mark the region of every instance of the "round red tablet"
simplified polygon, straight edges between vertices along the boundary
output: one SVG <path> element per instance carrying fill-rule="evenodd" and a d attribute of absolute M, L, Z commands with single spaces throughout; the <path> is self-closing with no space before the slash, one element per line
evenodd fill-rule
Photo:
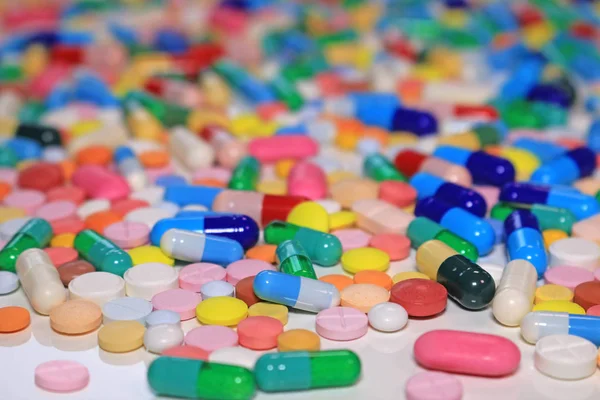
<path fill-rule="evenodd" d="M 58 235 L 64 233 L 70 233 L 77 234 L 85 228 L 85 224 L 84 221 L 76 217 L 68 218 L 54 221 L 50 221 L 54 235 Z"/>
<path fill-rule="evenodd" d="M 417 192 L 412 186 L 407 183 L 398 181 L 382 181 L 379 187 L 379 199 L 391 204 L 395 205 L 398 207 L 406 207 L 415 202 L 417 196 Z"/>
<path fill-rule="evenodd" d="M 104 229 L 104 235 L 110 240 L 123 249 L 130 249 L 144 245 L 148 243 L 150 230 L 146 224 L 138 222 L 126 221 L 119 221 L 121 222 L 116 222 L 108 226 Z"/>
<path fill-rule="evenodd" d="M 239 337 L 239 344 L 244 347 L 255 350 L 267 350 L 277 347 L 277 338 L 283 331 L 283 324 L 278 320 L 274 318 L 265 316 L 252 316 L 245 319 L 238 324 L 237 329 Z"/>
<path fill-rule="evenodd" d="M 246 303 L 248 307 L 261 301 L 261 299 L 256 296 L 253 288 L 254 276 L 250 276 L 243 279 L 238 282 L 235 286 L 235 296 Z"/>
<path fill-rule="evenodd" d="M 209 352 L 199 348 L 192 346 L 176 346 L 165 350 L 164 350 L 161 355 L 181 358 L 195 359 L 207 361 L 209 356 Z"/>
<path fill-rule="evenodd" d="M 74 186 L 59 186 L 61 187 L 56 187 L 50 190 L 46 193 L 48 202 L 63 200 L 72 202 L 78 205 L 82 203 L 85 199 L 85 192 L 81 188 Z"/>
<path fill-rule="evenodd" d="M 82 389 L 89 383 L 89 371 L 85 366 L 75 361 L 63 360 L 56 360 L 43 363 L 37 366 L 35 370 L 35 384 L 39 387 L 46 390 L 58 392 L 70 392 Z"/>
<path fill-rule="evenodd" d="M 24 189 L 32 189 L 46 192 L 55 187 L 62 185 L 64 180 L 61 168 L 55 164 L 43 162 L 39 162 L 25 168 L 19 173 L 18 182 L 18 186 Z"/>
<path fill-rule="evenodd" d="M 574 290 L 574 295 L 573 302 L 578 304 L 586 310 L 587 310 L 593 306 L 600 304 L 600 281 L 593 281 L 591 282 L 585 282 L 578 285 Z"/>
<path fill-rule="evenodd" d="M 213 326 L 202 326 L 191 330 L 185 335 L 184 342 L 187 346 L 193 346 L 204 350 L 208 353 L 224 347 L 233 347 L 238 345 L 238 333 L 231 328 L 223 326 L 211 325 Z"/>
<path fill-rule="evenodd" d="M 384 233 L 373 236 L 370 241 L 369 246 L 379 249 L 385 252 L 389 255 L 391 261 L 401 260 L 406 258 L 410 255 L 411 242 L 405 235 L 392 233 Z"/>
<path fill-rule="evenodd" d="M 366 334 L 368 329 L 368 318 L 366 314 L 354 308 L 348 307 L 332 307 L 318 313 L 316 319 L 316 332 L 321 336 L 327 339 L 339 341 L 345 341 L 358 339 Z"/>
<path fill-rule="evenodd" d="M 404 307 L 410 316 L 415 317 L 425 317 L 432 316 L 441 312 L 446 308 L 447 300 L 447 291 L 445 287 L 439 283 L 431 280 L 419 279 L 408 279 L 397 283 L 392 287 L 390 301 L 398 304 Z"/>
<path fill-rule="evenodd" d="M 50 247 L 43 250 L 47 253 L 55 267 L 59 268 L 58 267 L 66 263 L 74 261 L 78 258 L 78 252 L 72 248 L 64 247 Z"/>
<path fill-rule="evenodd" d="M 587 309 L 586 314 L 589 315 L 596 316 L 600 316 L 600 305 L 595 305 Z"/>

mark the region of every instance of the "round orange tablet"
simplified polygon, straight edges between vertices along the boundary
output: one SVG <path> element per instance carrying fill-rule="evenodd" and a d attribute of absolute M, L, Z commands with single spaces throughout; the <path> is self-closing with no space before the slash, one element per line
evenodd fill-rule
<path fill-rule="evenodd" d="M 63 334 L 76 335 L 90 332 L 98 328 L 102 322 L 102 311 L 98 305 L 90 301 L 78 299 L 79 300 L 70 300 L 60 305 L 53 308 L 49 314 L 50 324 L 53 330 Z"/>
<path fill-rule="evenodd" d="M 354 308 L 367 314 L 373 306 L 388 301 L 390 297 L 389 291 L 379 286 L 372 284 L 353 284 L 341 291 L 341 306 L 350 307 Z"/>
<path fill-rule="evenodd" d="M 85 224 L 86 228 L 91 229 L 101 234 L 104 234 L 104 229 L 114 223 L 122 221 L 123 217 L 119 214 L 110 210 L 100 211 L 92 214 L 85 219 Z"/>
<path fill-rule="evenodd" d="M 10 193 L 12 189 L 11 185 L 5 182 L 0 182 L 0 200 L 3 200 L 6 195 Z"/>
<path fill-rule="evenodd" d="M 345 288 L 353 284 L 353 279 L 345 275 L 339 274 L 333 274 L 320 277 L 319 280 L 325 282 L 329 283 L 333 285 L 341 292 Z"/>
<path fill-rule="evenodd" d="M 279 352 L 288 351 L 319 351 L 321 345 L 319 336 L 315 333 L 311 331 L 303 329 L 294 329 L 282 333 L 277 338 L 277 347 Z"/>
<path fill-rule="evenodd" d="M 392 278 L 386 273 L 381 271 L 369 270 L 363 270 L 355 274 L 354 279 L 354 283 L 359 284 L 373 284 L 381 287 L 389 291 L 393 284 Z"/>
<path fill-rule="evenodd" d="M 28 310 L 22 307 L 14 306 L 0 308 L 0 333 L 10 333 L 19 331 L 24 329 L 29 326 L 30 322 L 30 314 Z"/>
<path fill-rule="evenodd" d="M 72 160 L 64 160 L 57 164 L 61 167 L 60 168 L 65 181 L 70 181 L 72 176 L 75 171 L 77 166 L 76 165 Z"/>
<path fill-rule="evenodd" d="M 109 164 L 112 160 L 112 150 L 105 146 L 99 145 L 95 145 L 86 147 L 78 151 L 75 158 L 78 165 L 98 165 L 105 166 Z"/>
<path fill-rule="evenodd" d="M 255 259 L 264 261 L 272 264 L 275 263 L 275 254 L 277 246 L 269 244 L 260 245 L 250 248 L 246 253 L 246 258 L 251 259 Z"/>
<path fill-rule="evenodd" d="M 161 150 L 149 150 L 141 153 L 138 157 L 141 164 L 146 168 L 159 168 L 164 167 L 169 164 L 170 158 L 169 153 L 165 151 Z"/>

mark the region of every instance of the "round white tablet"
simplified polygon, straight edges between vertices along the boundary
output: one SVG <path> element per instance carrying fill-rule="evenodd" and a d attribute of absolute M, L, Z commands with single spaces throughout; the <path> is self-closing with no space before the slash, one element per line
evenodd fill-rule
<path fill-rule="evenodd" d="M 85 299 L 93 302 L 97 304 L 101 307 L 106 303 L 111 300 L 125 296 L 125 281 L 117 275 L 105 272 L 89 272 L 74 279 L 69 283 L 68 287 L 71 300 L 76 299 Z"/>
<path fill-rule="evenodd" d="M 130 198 L 133 199 L 143 200 L 147 202 L 151 205 L 154 205 L 162 201 L 164 197 L 165 188 L 158 186 L 150 186 L 143 189 L 136 191 L 131 194 Z"/>
<path fill-rule="evenodd" d="M 155 208 L 159 208 L 168 211 L 174 215 L 178 212 L 179 212 L 179 206 L 176 204 L 172 202 L 166 201 L 162 201 L 153 206 Z"/>
<path fill-rule="evenodd" d="M 495 284 L 496 288 L 497 287 L 501 279 L 503 272 L 504 268 L 500 265 L 492 263 L 487 263 L 483 262 L 485 263 L 478 263 L 478 265 L 491 275 L 494 280 Z"/>
<path fill-rule="evenodd" d="M 151 300 L 154 295 L 169 289 L 173 289 L 178 288 L 178 273 L 173 267 L 162 263 L 143 263 L 127 270 L 124 275 L 124 279 L 126 284 L 126 292 L 128 296 Z"/>
<path fill-rule="evenodd" d="M 341 211 L 341 207 L 340 203 L 334 200 L 328 199 L 320 199 L 314 201 L 319 204 L 326 210 L 328 214 L 332 214 Z"/>
<path fill-rule="evenodd" d="M 214 280 L 206 283 L 201 286 L 200 291 L 203 300 L 213 297 L 221 297 L 226 296 L 233 297 L 235 289 L 234 286 L 227 282 L 218 280 Z"/>
<path fill-rule="evenodd" d="M 208 211 L 208 208 L 202 205 L 198 204 L 189 204 L 191 205 L 187 205 L 182 208 L 181 207 L 181 211 Z"/>
<path fill-rule="evenodd" d="M 145 332 L 143 340 L 144 345 L 149 352 L 159 354 L 169 348 L 183 344 L 184 333 L 179 325 L 169 324 L 162 324 L 148 327 Z"/>
<path fill-rule="evenodd" d="M 137 297 L 124 297 L 120 298 L 114 299 L 104 304 L 102 308 L 103 318 L 103 324 L 105 325 L 114 321 L 136 321 L 144 325 L 146 317 L 152 312 L 153 308 L 152 304 L 148 301 Z"/>
<path fill-rule="evenodd" d="M 242 347 L 224 347 L 214 351 L 209 354 L 209 361 L 215 363 L 240 366 L 253 370 L 257 360 L 262 354 L 262 352 L 255 351 Z"/>
<path fill-rule="evenodd" d="M 368 317 L 369 323 L 374 329 L 385 332 L 394 332 L 403 328 L 408 323 L 408 315 L 406 310 L 401 305 L 390 302 L 386 302 L 375 305 L 368 311 Z"/>
<path fill-rule="evenodd" d="M 14 273 L 7 271 L 0 271 L 0 295 L 8 294 L 15 291 L 19 286 L 19 281 L 18 276 Z"/>
<path fill-rule="evenodd" d="M 537 369 L 544 374 L 557 379 L 568 380 L 572 380 L 583 379 L 595 373 L 597 366 L 597 347 L 588 340 L 575 336 L 561 334 L 547 336 L 541 339 L 536 343 L 535 350 L 534 364 Z"/>
<path fill-rule="evenodd" d="M 581 238 L 565 238 L 552 243 L 548 249 L 550 254 L 550 264 L 552 267 L 561 265 L 574 266 L 578 266 L 593 271 L 599 266 L 600 260 L 600 247 L 596 242 Z"/>
<path fill-rule="evenodd" d="M 5 222 L 0 225 L 0 240 L 8 241 L 13 237 L 15 233 L 25 225 L 32 217 L 23 217 L 21 218 L 17 218 L 9 220 Z"/>
<path fill-rule="evenodd" d="M 167 324 L 178 324 L 182 321 L 179 313 L 169 310 L 155 310 L 149 314 L 146 318 L 145 322 L 148 327 L 156 325 Z"/>
<path fill-rule="evenodd" d="M 89 216 L 97 212 L 109 210 L 111 206 L 110 200 L 104 199 L 95 199 L 93 200 L 89 200 L 81 204 L 78 208 L 76 212 L 77 216 L 84 220 Z"/>
<path fill-rule="evenodd" d="M 127 221 L 138 222 L 146 224 L 151 230 L 160 219 L 170 218 L 174 216 L 174 213 L 168 210 L 152 207 L 141 207 L 143 208 L 138 208 L 130 212 L 123 218 Z"/>

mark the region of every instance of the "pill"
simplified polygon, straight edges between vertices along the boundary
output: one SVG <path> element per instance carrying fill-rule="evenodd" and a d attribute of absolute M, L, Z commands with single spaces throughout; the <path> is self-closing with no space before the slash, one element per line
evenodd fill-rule
<path fill-rule="evenodd" d="M 52 309 L 49 314 L 50 324 L 53 330 L 62 334 L 75 335 L 83 334 L 97 329 L 102 323 L 102 312 L 99 306 L 92 302 L 85 300 L 70 300 Z"/>
<path fill-rule="evenodd" d="M 396 303 L 388 302 L 384 302 L 373 306 L 368 312 L 367 314 L 370 326 L 379 331 L 386 332 L 395 332 L 401 330 L 408 323 L 408 313 L 402 306 Z"/>
<path fill-rule="evenodd" d="M 7 271 L 0 271 L 0 295 L 5 295 L 14 292 L 19 286 L 19 281 L 18 276 L 14 273 Z"/>
<path fill-rule="evenodd" d="M 170 289 L 156 294 L 152 297 L 151 302 L 155 310 L 168 310 L 176 312 L 180 315 L 182 321 L 188 320 L 194 318 L 196 307 L 202 300 L 200 294 L 186 290 L 177 288 L 175 289 Z"/>
<path fill-rule="evenodd" d="M 372 236 L 365 232 L 360 229 L 343 229 L 332 232 L 340 241 L 342 245 L 343 251 L 346 251 L 358 248 L 367 247 L 372 237 Z"/>
<path fill-rule="evenodd" d="M 252 370 L 258 358 L 260 357 L 261 353 L 250 349 L 238 346 L 239 347 L 226 347 L 218 349 L 208 355 L 208 360 L 212 363 L 224 364 L 246 368 Z"/>
<path fill-rule="evenodd" d="M 281 333 L 277 338 L 277 345 L 278 351 L 316 351 L 320 350 L 321 345 L 319 336 L 313 332 L 305 329 L 294 329 Z"/>
<path fill-rule="evenodd" d="M 89 262 L 82 260 L 77 260 L 69 262 L 60 265 L 57 269 L 61 280 L 64 286 L 68 287 L 69 283 L 76 278 L 84 274 L 96 271 L 94 267 Z"/>
<path fill-rule="evenodd" d="M 536 289 L 535 296 L 535 304 L 545 301 L 559 300 L 568 301 L 572 301 L 574 294 L 572 290 L 564 286 L 553 284 L 548 284 L 540 286 Z"/>
<path fill-rule="evenodd" d="M 74 202 L 66 200 L 58 200 L 56 201 L 50 202 L 40 206 L 35 211 L 35 216 L 44 219 L 48 221 L 56 221 L 64 219 L 76 217 L 77 206 Z"/>
<path fill-rule="evenodd" d="M 213 297 L 217 297 L 228 296 L 233 297 L 235 289 L 233 285 L 230 283 L 218 280 L 219 281 L 211 281 L 204 284 L 202 286 L 200 289 L 200 293 L 203 299 L 206 300 Z"/>
<path fill-rule="evenodd" d="M 237 329 L 239 337 L 239 342 L 241 346 L 255 350 L 267 350 L 277 347 L 277 338 L 283 331 L 283 324 L 278 320 L 274 318 L 265 316 L 252 316 L 245 319 L 239 323 Z"/>
<path fill-rule="evenodd" d="M 219 349 L 229 347 L 234 347 L 238 345 L 238 333 L 231 328 L 224 326 L 213 325 L 209 326 L 202 326 L 191 330 L 185 335 L 185 339 L 184 341 L 187 346 L 191 346 L 199 348 L 205 351 L 209 354 Z"/>
<path fill-rule="evenodd" d="M 90 272 L 81 275 L 72 280 L 68 286 L 69 294 L 71 299 L 83 299 L 91 301 L 102 307 L 107 302 L 114 299 L 125 296 L 125 283 L 122 277 L 106 272 Z"/>
<path fill-rule="evenodd" d="M 577 314 L 581 315 L 586 314 L 586 310 L 576 303 L 570 301 L 558 300 L 550 300 L 537 303 L 530 311 L 543 311 L 558 312 L 562 312 L 570 314 Z"/>
<path fill-rule="evenodd" d="M 90 378 L 88 369 L 83 365 L 75 361 L 67 360 L 55 360 L 42 363 L 35 368 L 34 375 L 35 384 L 42 389 L 54 392 L 73 392 L 84 389 L 88 385 Z"/>
<path fill-rule="evenodd" d="M 213 281 L 222 281 L 226 279 L 226 269 L 216 264 L 208 263 L 193 263 L 186 266 L 179 271 L 179 287 L 183 289 L 199 292 L 203 284 Z"/>
<path fill-rule="evenodd" d="M 569 380 L 583 379 L 593 374 L 597 368 L 597 350 L 595 345 L 589 341 L 580 337 L 563 334 L 561 335 L 552 335 L 544 337 L 537 342 L 535 347 L 534 364 L 537 370 L 546 375 L 556 379 Z"/>
<path fill-rule="evenodd" d="M 126 271 L 123 277 L 125 281 L 125 289 L 128 296 L 132 297 L 136 297 L 147 300 L 151 300 L 153 296 L 166 290 L 178 288 L 178 275 L 176 270 L 171 266 L 158 262 L 151 262 L 138 265 L 134 268 L 131 268 Z"/>
<path fill-rule="evenodd" d="M 580 267 L 566 266 L 556 266 L 546 271 L 544 276 L 545 282 L 563 286 L 573 290 L 580 284 L 586 282 L 590 282 L 594 280 L 594 276 L 593 273 L 586 269 Z"/>
<path fill-rule="evenodd" d="M 286 325 L 288 321 L 288 311 L 287 307 L 279 304 L 275 304 L 264 302 L 259 302 L 249 306 L 248 312 L 248 316 L 265 316 L 277 319 L 284 325 Z"/>
<path fill-rule="evenodd" d="M 134 266 L 147 263 L 156 262 L 162 263 L 170 266 L 174 265 L 174 259 L 170 257 L 161 250 L 161 248 L 154 246 L 146 246 L 148 245 L 134 248 L 127 251 L 130 256 Z"/>
<path fill-rule="evenodd" d="M 410 249 L 411 245 L 410 241 L 406 236 L 399 234 L 385 233 L 387 234 L 379 234 L 372 237 L 369 243 L 369 246 L 379 249 L 387 253 L 391 261 L 395 261 L 404 259 L 408 257 L 410 253 Z"/>
<path fill-rule="evenodd" d="M 428 317 L 440 313 L 445 310 L 447 301 L 447 291 L 444 286 L 431 280 L 419 279 L 412 278 L 395 283 L 391 290 L 390 301 L 401 305 L 407 312 L 409 316 L 420 317 Z"/>
<path fill-rule="evenodd" d="M 554 242 L 549 248 L 551 266 L 566 265 L 579 267 L 594 271 L 600 262 L 600 247 L 597 243 L 581 238 L 567 238 Z"/>
<path fill-rule="evenodd" d="M 367 283 L 361 284 L 354 284 L 347 287 L 340 292 L 341 296 L 341 305 L 345 307 L 351 307 L 363 312 L 368 313 L 372 307 L 378 304 L 383 303 L 388 301 L 390 295 L 388 290 L 376 285 Z"/>
<path fill-rule="evenodd" d="M 146 317 L 152 312 L 153 305 L 148 301 L 140 298 L 132 297 L 123 297 L 121 298 L 114 299 L 104 304 L 102 308 L 103 322 L 105 325 L 114 321 L 136 321 L 144 325 Z"/>
<path fill-rule="evenodd" d="M 298 205 L 292 209 L 287 217 L 286 221 L 292 224 L 308 228 L 322 232 L 329 232 L 329 217 L 326 210 L 318 203 L 308 201 Z"/>
<path fill-rule="evenodd" d="M 392 280 L 394 284 L 405 280 L 412 279 L 421 279 L 430 280 L 429 276 L 425 275 L 424 273 L 416 271 L 403 271 L 405 272 L 400 272 L 396 274 L 392 277 Z"/>
<path fill-rule="evenodd" d="M 5 307 L 0 307 L 0 333 L 10 333 L 20 331 L 28 327 L 30 323 L 30 314 L 28 310 L 22 307 L 14 306 L 9 306 Z"/>
<path fill-rule="evenodd" d="M 104 235 L 110 240 L 123 249 L 130 249 L 147 244 L 149 240 L 149 236 L 150 230 L 146 224 L 138 222 L 124 221 L 119 221 L 106 226 L 103 231 Z"/>
<path fill-rule="evenodd" d="M 352 210 L 357 214 L 357 226 L 362 229 L 373 234 L 388 233 L 396 233 L 405 234 L 408 226 L 414 217 L 400 209 L 388 203 L 378 200 L 360 200 L 352 203 Z"/>
<path fill-rule="evenodd" d="M 354 340 L 366 335 L 368 328 L 368 317 L 362 312 L 353 308 L 347 307 L 333 307 L 322 311 L 317 314 L 316 325 L 316 331 L 320 336 L 330 340 L 343 341 Z"/>
<path fill-rule="evenodd" d="M 226 275 L 227 273 L 226 279 L 230 284 L 235 285 L 241 280 L 250 276 L 256 276 L 259 272 L 267 270 L 272 271 L 276 270 L 274 266 L 264 261 L 260 260 L 240 260 L 232 263 L 228 265 L 225 269 Z"/>
<path fill-rule="evenodd" d="M 337 274 L 332 274 L 330 275 L 326 275 L 319 278 L 319 280 L 333 285 L 341 292 L 345 288 L 355 283 L 352 278 L 345 275 Z"/>
<path fill-rule="evenodd" d="M 574 288 L 574 295 L 573 302 L 578 304 L 586 310 L 591 307 L 595 305 L 600 304 L 600 281 L 594 281 L 592 282 L 585 282 L 581 283 Z"/>
<path fill-rule="evenodd" d="M 444 373 L 431 371 L 424 371 L 412 376 L 406 383 L 405 390 L 407 400 L 434 400 L 442 396 L 446 400 L 458 400 L 462 399 L 463 393 L 463 389 L 462 385 L 458 379 L 452 375 Z"/>
<path fill-rule="evenodd" d="M 145 330 L 143 325 L 136 321 L 113 321 L 103 326 L 98 333 L 98 343 L 100 348 L 105 351 L 112 353 L 123 353 L 133 351 L 143 346 L 143 342 Z"/>
<path fill-rule="evenodd" d="M 239 299 L 231 297 L 215 297 L 202 301 L 196 308 L 196 316 L 201 323 L 207 325 L 211 325 L 234 326 L 247 317 L 248 307 L 245 302 Z"/>
<path fill-rule="evenodd" d="M 162 351 L 161 355 L 179 358 L 184 358 L 202 360 L 208 360 L 209 354 L 205 351 L 199 348 L 191 346 L 179 345 L 181 346 L 170 347 Z"/>
<path fill-rule="evenodd" d="M 184 339 L 184 333 L 179 325 L 171 324 L 160 324 L 150 326 L 145 330 L 143 338 L 143 344 L 147 351 L 152 353 L 159 354 L 172 347 L 181 345 Z"/>
<path fill-rule="evenodd" d="M 275 263 L 275 251 L 277 246 L 275 245 L 263 244 L 265 245 L 258 245 L 246 251 L 246 258 L 251 259 L 255 259 L 264 261 L 272 264 Z"/>
<path fill-rule="evenodd" d="M 495 318 L 501 323 L 508 326 L 515 326 L 519 325 L 522 318 L 531 310 L 535 295 L 537 279 L 537 272 L 532 264 L 525 260 L 518 259 L 509 262 L 505 268 L 501 279 L 498 285 L 492 304 L 492 311 Z"/>
<path fill-rule="evenodd" d="M 254 286 L 254 276 L 249 276 L 239 281 L 236 285 L 235 296 L 239 299 L 243 301 L 249 307 L 261 301 L 260 297 L 257 297 L 254 291 L 253 284 Z"/>
<path fill-rule="evenodd" d="M 386 252 L 373 248 L 359 248 L 357 249 L 353 249 L 346 252 L 342 255 L 341 262 L 344 270 L 350 273 L 356 273 L 360 271 L 367 270 L 386 271 L 389 267 L 390 259 Z"/>

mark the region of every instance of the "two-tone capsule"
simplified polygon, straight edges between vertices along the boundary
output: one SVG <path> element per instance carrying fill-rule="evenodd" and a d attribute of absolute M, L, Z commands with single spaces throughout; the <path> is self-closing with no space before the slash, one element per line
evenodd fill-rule
<path fill-rule="evenodd" d="M 418 173 L 412 177 L 409 182 L 416 190 L 418 195 L 417 198 L 421 199 L 432 196 L 439 197 L 450 204 L 463 209 L 479 217 L 484 217 L 487 211 L 487 205 L 485 200 L 480 194 L 475 191 L 453 183 L 444 181 L 442 178 L 426 173 Z"/>
<path fill-rule="evenodd" d="M 261 167 L 259 160 L 251 156 L 247 156 L 242 158 L 234 169 L 228 184 L 228 188 L 238 190 L 246 190 L 250 191 L 255 190 L 260 176 Z"/>
<path fill-rule="evenodd" d="M 53 235 L 52 227 L 46 220 L 39 218 L 33 218 L 23 225 L 13 236 L 0 251 L 0 270 L 4 270 L 14 272 L 16 263 L 18 258 L 25 250 L 33 248 L 45 248 L 50 241 Z"/>
<path fill-rule="evenodd" d="M 437 176 L 449 182 L 466 187 L 470 187 L 472 183 L 472 179 L 468 170 L 462 166 L 449 162 L 445 160 L 418 152 L 411 149 L 406 149 L 397 153 L 394 159 L 394 164 L 397 170 L 406 176 L 410 178 L 419 172 L 423 172 Z"/>
<path fill-rule="evenodd" d="M 600 346 L 600 317 L 588 315 L 571 314 L 559 312 L 533 311 L 527 314 L 521 321 L 521 336 L 528 342 L 534 344 L 540 339 L 547 336 L 561 334 L 567 334 L 584 338 L 592 342 L 597 346 Z"/>
<path fill-rule="evenodd" d="M 504 229 L 506 240 L 506 247 L 509 260 L 513 260 L 522 259 L 530 262 L 535 268 L 540 278 L 547 269 L 547 256 L 545 250 L 543 238 L 537 219 L 532 213 L 526 210 L 516 210 L 507 217 L 504 222 Z"/>
<path fill-rule="evenodd" d="M 284 273 L 296 276 L 299 276 L 312 279 L 317 279 L 311 260 L 301 244 L 295 240 L 288 240 L 278 245 L 276 252 L 276 256 L 279 263 L 279 270 Z"/>
<path fill-rule="evenodd" d="M 365 157 L 363 164 L 363 170 L 365 175 L 376 181 L 394 180 L 406 182 L 406 178 L 386 157 L 378 153 L 374 153 Z"/>
<path fill-rule="evenodd" d="M 126 146 L 117 147 L 114 152 L 113 157 L 120 174 L 125 178 L 133 190 L 139 190 L 145 187 L 148 182 L 148 178 L 143 167 L 132 149 Z"/>
<path fill-rule="evenodd" d="M 501 280 L 497 287 L 492 306 L 492 312 L 495 318 L 502 324 L 508 326 L 518 326 L 525 315 L 529 313 L 532 309 L 534 300 L 538 275 L 534 266 L 528 261 L 519 259 L 511 261 L 507 264 L 503 271 Z"/>
<path fill-rule="evenodd" d="M 99 271 L 112 273 L 121 276 L 130 268 L 134 265 L 129 254 L 111 241 L 93 230 L 87 229 L 78 233 L 74 240 L 74 247 L 84 259 L 88 261 Z"/>
<path fill-rule="evenodd" d="M 591 175 L 594 171 L 596 167 L 596 153 L 587 147 L 580 147 L 569 151 L 545 163 L 535 170 L 530 179 L 531 182 L 543 184 L 558 184 L 569 185 L 577 180 Z"/>
<path fill-rule="evenodd" d="M 564 154 L 566 150 L 564 147 L 550 141 L 542 140 L 538 140 L 526 137 L 522 137 L 513 141 L 511 146 L 528 151 L 536 156 L 541 163 L 546 163 Z"/>
<path fill-rule="evenodd" d="M 182 261 L 195 262 L 209 262 L 223 265 L 227 265 L 235 261 L 242 259 L 244 255 L 244 249 L 238 242 L 224 237 L 212 236 L 202 233 L 178 229 L 169 229 L 161 236 L 160 243 L 161 250 L 168 256 Z"/>
<path fill-rule="evenodd" d="M 460 147 L 474 150 L 478 150 L 486 146 L 502 143 L 506 135 L 507 128 L 500 123 L 496 122 L 497 123 L 483 123 L 477 125 L 466 132 L 442 137 L 437 141 L 439 145 Z"/>
<path fill-rule="evenodd" d="M 529 210 L 538 220 L 541 230 L 554 229 L 560 230 L 570 234 L 576 219 L 570 211 L 562 208 L 557 208 L 539 204 L 532 204 L 510 203 L 499 202 L 490 210 L 490 217 L 497 220 L 504 221 L 514 210 Z"/>
<path fill-rule="evenodd" d="M 439 224 L 425 217 L 417 217 L 409 223 L 406 233 L 411 242 L 411 247 L 416 250 L 424 243 L 431 240 L 438 240 L 444 243 L 456 251 L 457 253 L 462 255 L 474 262 L 478 260 L 478 251 L 471 243 L 439 225 Z"/>

